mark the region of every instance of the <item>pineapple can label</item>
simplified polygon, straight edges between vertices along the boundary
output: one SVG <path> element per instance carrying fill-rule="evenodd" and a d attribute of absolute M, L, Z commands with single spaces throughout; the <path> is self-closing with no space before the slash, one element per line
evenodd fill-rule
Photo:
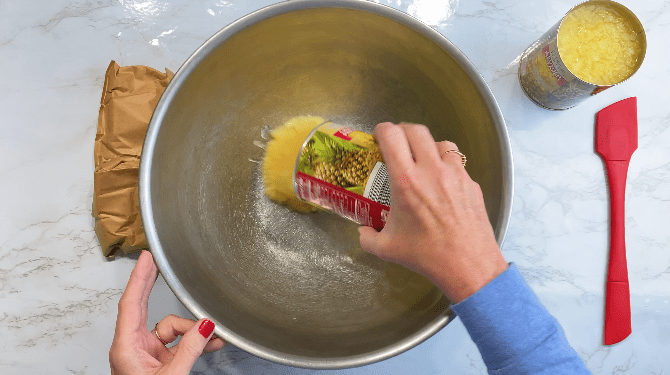
<path fill-rule="evenodd" d="M 359 224 L 379 229 L 384 227 L 390 208 L 390 183 L 381 152 L 375 139 L 369 134 L 330 122 L 325 122 L 314 129 L 305 141 L 297 158 L 293 181 L 294 190 L 298 198 L 340 215 Z"/>
<path fill-rule="evenodd" d="M 536 104 L 546 109 L 557 110 L 564 110 L 573 107 L 589 97 L 611 86 L 598 86 L 581 80 L 568 70 L 560 55 L 557 44 L 557 35 L 561 23 L 560 21 L 535 42 L 521 55 L 518 73 L 520 85 L 527 97 Z"/>

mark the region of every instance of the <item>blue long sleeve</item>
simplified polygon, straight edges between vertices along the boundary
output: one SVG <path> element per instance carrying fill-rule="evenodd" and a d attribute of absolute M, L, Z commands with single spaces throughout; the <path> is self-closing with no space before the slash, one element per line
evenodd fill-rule
<path fill-rule="evenodd" d="M 591 374 L 579 356 L 569 344 L 559 323 L 544 307 L 525 281 L 514 264 L 510 263 L 508 269 L 480 290 L 452 307 L 463 323 L 479 350 L 490 374 L 501 375 L 541 374 L 550 375 L 568 374 L 572 375 Z"/>

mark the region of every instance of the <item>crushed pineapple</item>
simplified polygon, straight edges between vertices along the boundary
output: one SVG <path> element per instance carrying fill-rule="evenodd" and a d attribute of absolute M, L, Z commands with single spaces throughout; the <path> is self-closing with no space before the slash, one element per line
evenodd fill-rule
<path fill-rule="evenodd" d="M 558 46 L 562 60 L 571 72 L 579 78 L 587 82 L 598 85 L 614 85 L 627 79 L 635 72 L 637 61 L 641 54 L 641 41 L 630 20 L 609 7 L 595 4 L 580 6 L 568 14 L 561 24 L 558 35 Z"/>
<path fill-rule="evenodd" d="M 282 125 L 271 132 L 272 139 L 267 143 L 265 156 L 262 163 L 263 178 L 266 195 L 275 202 L 282 204 L 293 210 L 306 213 L 320 211 L 317 207 L 299 200 L 295 195 L 293 187 L 293 176 L 296 160 L 304 141 L 313 129 L 324 122 L 323 118 L 312 116 L 300 116 L 292 118 Z"/>

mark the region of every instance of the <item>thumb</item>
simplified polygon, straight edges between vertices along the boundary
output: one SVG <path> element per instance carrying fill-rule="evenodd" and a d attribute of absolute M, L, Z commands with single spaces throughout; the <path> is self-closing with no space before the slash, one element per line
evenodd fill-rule
<path fill-rule="evenodd" d="M 381 233 L 378 232 L 373 228 L 365 226 L 358 227 L 358 229 L 360 236 L 360 240 L 361 246 L 364 251 L 372 253 L 380 257 L 379 251 L 381 250 L 379 245 Z"/>
<path fill-rule="evenodd" d="M 215 325 L 210 319 L 203 319 L 199 321 L 184 334 L 178 345 L 173 359 L 170 364 L 171 371 L 175 374 L 189 374 L 191 369 L 202 353 L 213 333 Z"/>

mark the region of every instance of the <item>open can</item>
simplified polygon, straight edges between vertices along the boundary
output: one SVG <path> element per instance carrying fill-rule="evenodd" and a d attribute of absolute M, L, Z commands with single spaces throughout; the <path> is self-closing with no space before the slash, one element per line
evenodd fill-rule
<path fill-rule="evenodd" d="M 298 198 L 351 220 L 361 225 L 372 227 L 379 230 L 384 227 L 390 208 L 391 195 L 389 178 L 383 160 L 381 151 L 372 135 L 330 122 L 325 122 L 314 129 L 304 142 L 296 161 L 293 177 L 293 185 L 295 193 Z"/>
<path fill-rule="evenodd" d="M 644 58 L 646 50 L 646 38 L 644 30 L 638 18 L 626 7 L 613 1 L 605 0 L 590 0 L 579 4 L 571 9 L 563 18 L 539 39 L 529 46 L 520 59 L 518 74 L 521 87 L 527 96 L 536 104 L 544 108 L 554 110 L 564 110 L 575 106 L 584 100 L 606 89 L 626 80 L 638 70 Z M 639 50 L 635 54 L 636 61 L 632 72 L 618 82 L 598 83 L 593 83 L 579 77 L 580 73 L 571 71 L 566 65 L 564 59 L 565 51 L 561 51 L 559 47 L 559 36 L 563 23 L 569 16 L 583 7 L 601 7 L 613 12 L 625 22 L 636 35 Z"/>

